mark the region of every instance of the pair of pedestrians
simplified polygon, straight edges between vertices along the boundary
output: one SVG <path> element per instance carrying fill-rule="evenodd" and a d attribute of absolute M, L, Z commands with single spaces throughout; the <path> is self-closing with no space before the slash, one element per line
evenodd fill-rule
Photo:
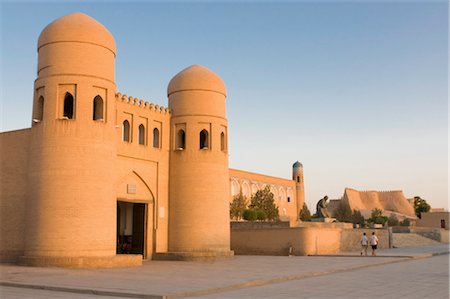
<path fill-rule="evenodd" d="M 377 237 L 373 231 L 371 236 L 370 237 L 370 241 L 369 239 L 366 235 L 366 233 L 363 233 L 363 235 L 361 239 L 361 244 L 362 248 L 361 255 L 363 255 L 367 256 L 367 250 L 370 243 L 372 250 L 372 256 L 376 256 L 376 251 L 378 243 L 379 242 Z"/>

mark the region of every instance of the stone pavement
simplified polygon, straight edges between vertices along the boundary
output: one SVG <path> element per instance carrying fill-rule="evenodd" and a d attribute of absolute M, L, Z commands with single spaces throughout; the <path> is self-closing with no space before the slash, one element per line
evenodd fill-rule
<path fill-rule="evenodd" d="M 119 297 L 124 298 L 177 298 L 188 297 L 209 298 L 388 298 L 420 298 L 448 298 L 448 245 L 433 246 L 400 248 L 380 250 L 377 257 L 360 257 L 354 252 L 336 256 L 289 257 L 277 256 L 237 256 L 231 260 L 207 262 L 148 261 L 141 267 L 132 268 L 87 270 L 50 268 L 35 268 L 10 265 L 1 265 L 0 298 L 94 298 L 99 299 Z"/>

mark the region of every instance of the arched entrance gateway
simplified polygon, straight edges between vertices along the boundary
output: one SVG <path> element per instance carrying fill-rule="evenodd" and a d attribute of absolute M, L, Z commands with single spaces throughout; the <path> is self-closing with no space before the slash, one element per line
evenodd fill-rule
<path fill-rule="evenodd" d="M 141 177 L 137 173 L 133 171 L 122 180 L 117 189 L 117 207 L 116 238 L 117 242 L 116 249 L 117 254 L 142 254 L 144 259 L 151 257 L 155 249 L 154 227 L 153 223 L 154 215 L 154 197 L 149 187 Z"/>

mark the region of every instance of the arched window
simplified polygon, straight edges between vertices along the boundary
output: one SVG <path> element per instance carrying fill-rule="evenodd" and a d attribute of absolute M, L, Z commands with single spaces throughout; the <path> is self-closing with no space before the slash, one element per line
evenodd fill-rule
<path fill-rule="evenodd" d="M 180 129 L 177 134 L 177 149 L 185 149 L 185 131 L 181 129 Z"/>
<path fill-rule="evenodd" d="M 101 98 L 102 97 L 98 95 L 94 98 L 93 103 L 93 120 L 97 120 L 102 121 L 104 120 L 103 111 L 103 99 Z"/>
<path fill-rule="evenodd" d="M 145 145 L 145 128 L 143 124 L 140 124 L 138 128 L 138 143 L 141 145 Z"/>
<path fill-rule="evenodd" d="M 124 120 L 123 122 L 122 131 L 122 140 L 126 142 L 130 142 L 130 124 L 128 120 Z"/>
<path fill-rule="evenodd" d="M 153 146 L 154 148 L 158 148 L 160 147 L 159 142 L 159 130 L 156 128 L 154 128 L 153 133 Z"/>
<path fill-rule="evenodd" d="M 44 100 L 43 96 L 40 96 L 37 103 L 36 111 L 35 116 L 35 120 L 38 122 L 43 120 L 44 106 Z"/>
<path fill-rule="evenodd" d="M 297 183 L 300 183 L 300 176 L 297 176 Z"/>
<path fill-rule="evenodd" d="M 226 151 L 225 142 L 225 136 L 224 132 L 222 132 L 220 137 L 221 143 L 221 151 Z"/>
<path fill-rule="evenodd" d="M 68 92 L 66 92 L 64 99 L 64 104 L 63 117 L 70 119 L 73 119 L 74 115 L 74 100 L 73 95 Z"/>
<path fill-rule="evenodd" d="M 208 149 L 208 131 L 204 129 L 200 132 L 200 149 Z"/>

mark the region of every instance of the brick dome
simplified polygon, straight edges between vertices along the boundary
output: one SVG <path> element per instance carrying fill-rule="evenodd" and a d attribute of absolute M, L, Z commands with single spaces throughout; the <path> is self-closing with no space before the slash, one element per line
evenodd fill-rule
<path fill-rule="evenodd" d="M 61 17 L 49 24 L 40 34 L 38 42 L 38 51 L 43 46 L 47 44 L 59 42 L 77 42 L 95 44 L 107 48 L 115 54 L 116 52 L 116 47 L 114 39 L 111 33 L 100 23 L 88 15 L 78 12 Z"/>
<path fill-rule="evenodd" d="M 222 94 L 226 97 L 226 90 L 225 85 L 222 79 L 216 74 L 207 68 L 203 66 L 199 65 L 193 65 L 183 70 L 173 77 L 168 86 L 167 92 L 168 96 L 173 93 L 181 91 L 194 90 L 200 90 L 217 92 Z"/>

